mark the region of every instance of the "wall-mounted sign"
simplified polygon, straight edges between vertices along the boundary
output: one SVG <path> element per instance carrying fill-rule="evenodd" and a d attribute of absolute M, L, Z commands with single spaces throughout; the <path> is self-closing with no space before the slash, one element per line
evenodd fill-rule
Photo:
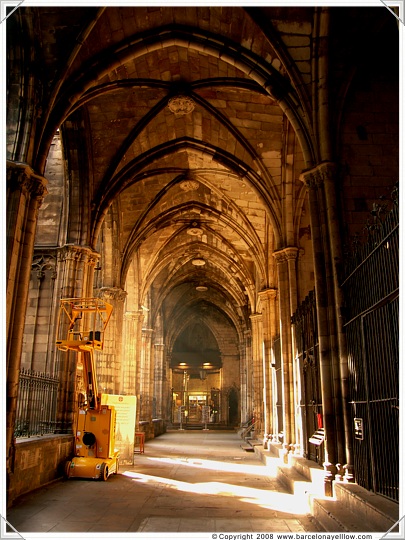
<path fill-rule="evenodd" d="M 363 440 L 364 438 L 363 419 L 361 418 L 354 418 L 354 429 L 355 439 L 359 440 Z"/>
<path fill-rule="evenodd" d="M 126 395 L 101 394 L 101 404 L 113 405 L 116 411 L 116 436 L 115 443 L 116 449 L 120 451 L 119 462 L 125 464 L 134 464 L 134 458 L 135 430 L 136 408 L 136 396 Z"/>

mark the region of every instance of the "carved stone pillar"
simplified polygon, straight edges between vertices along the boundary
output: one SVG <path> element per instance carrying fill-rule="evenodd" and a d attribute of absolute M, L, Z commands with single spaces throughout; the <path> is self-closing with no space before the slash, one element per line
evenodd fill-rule
<path fill-rule="evenodd" d="M 104 393 L 117 394 L 122 393 L 123 389 L 121 377 L 121 369 L 122 361 L 121 357 L 124 313 L 124 305 L 127 294 L 122 288 L 113 287 L 103 287 L 98 290 L 98 296 L 113 306 L 113 310 L 106 331 L 103 351 L 96 356 L 97 373 L 100 391 Z"/>
<path fill-rule="evenodd" d="M 342 261 L 341 246 L 335 189 L 336 165 L 330 162 L 325 162 L 308 171 L 302 172 L 301 179 L 308 187 L 310 206 L 311 232 L 313 246 L 320 357 L 320 366 L 325 434 L 325 461 L 324 468 L 330 485 L 336 473 L 336 464 L 345 463 L 345 478 L 349 481 L 353 481 L 352 448 L 352 439 L 348 400 L 348 371 L 346 341 L 343 329 L 341 310 L 343 303 L 338 277 L 338 266 Z"/>
<path fill-rule="evenodd" d="M 257 439 L 264 434 L 263 409 L 263 341 L 262 314 L 254 314 L 250 316 L 252 328 L 252 347 L 253 369 L 253 400 L 254 410 L 253 414 L 255 421 L 255 434 Z"/>
<path fill-rule="evenodd" d="M 166 402 L 164 391 L 166 390 L 167 384 L 167 380 L 165 366 L 165 357 L 164 359 L 165 345 L 162 343 L 154 343 L 154 397 L 156 400 L 156 418 L 165 418 L 165 410 L 164 410 Z"/>
<path fill-rule="evenodd" d="M 142 342 L 140 362 L 140 421 L 151 422 L 152 418 L 153 383 L 152 354 L 151 346 L 152 342 L 153 329 L 143 328 L 142 331 Z"/>
<path fill-rule="evenodd" d="M 291 324 L 291 317 L 297 305 L 297 289 L 296 264 L 298 248 L 294 247 L 288 247 L 273 254 L 277 263 L 279 291 L 279 302 L 281 333 L 280 331 L 281 345 L 283 384 L 284 439 L 283 444 L 286 451 L 290 451 L 292 446 L 295 442 L 294 387 L 292 343 Z"/>
<path fill-rule="evenodd" d="M 58 260 L 57 269 L 58 273 L 57 284 L 60 289 L 60 298 L 75 298 L 87 296 L 93 296 L 92 282 L 95 263 L 99 256 L 90 247 L 68 244 L 59 249 L 57 256 Z M 56 354 L 60 384 L 58 400 L 57 421 L 58 431 L 62 433 L 71 432 L 77 408 L 77 387 L 76 374 L 78 355 L 75 351 L 61 351 L 57 350 Z"/>
<path fill-rule="evenodd" d="M 276 335 L 276 319 L 277 315 L 276 310 L 276 305 L 277 289 L 268 289 L 263 291 L 259 292 L 259 297 L 262 309 L 263 343 L 264 347 L 263 356 L 263 375 L 264 397 L 264 429 L 263 444 L 264 448 L 268 448 L 268 441 L 271 437 L 269 436 L 274 433 L 273 409 L 272 404 L 273 395 L 272 389 L 273 385 L 271 364 L 272 358 L 272 346 L 273 340 Z"/>
<path fill-rule="evenodd" d="M 24 324 L 25 320 L 36 227 L 39 208 L 47 192 L 45 178 L 38 176 L 28 165 L 7 162 L 7 254 L 6 261 L 7 279 L 6 290 L 7 374 L 7 404 L 6 421 L 7 475 L 12 474 L 14 465 L 14 428 L 23 338 Z"/>
<path fill-rule="evenodd" d="M 83 246 L 72 244 L 67 244 L 58 251 L 58 275 L 60 275 L 60 298 L 94 297 L 93 288 L 93 283 L 94 269 L 96 262 L 99 258 L 99 254 L 87 246 Z"/>
<path fill-rule="evenodd" d="M 121 369 L 122 393 L 128 395 L 134 395 L 139 397 L 140 390 L 139 381 L 139 377 L 137 377 L 137 373 L 140 355 L 141 345 L 139 337 L 142 325 L 143 317 L 143 310 L 138 311 L 126 312 L 124 319 L 124 330 L 123 341 L 124 345 Z"/>
<path fill-rule="evenodd" d="M 245 360 L 241 364 L 242 371 L 241 376 L 242 402 L 242 411 L 244 411 L 244 416 L 242 413 L 242 418 L 244 422 L 251 420 L 253 413 L 253 409 L 254 405 L 253 400 L 253 370 L 252 347 L 252 332 L 248 330 L 244 332 L 244 344 L 241 356 Z"/>

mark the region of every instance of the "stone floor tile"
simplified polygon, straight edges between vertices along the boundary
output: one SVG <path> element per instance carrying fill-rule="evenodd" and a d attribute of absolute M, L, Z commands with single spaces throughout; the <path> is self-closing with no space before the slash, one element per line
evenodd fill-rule
<path fill-rule="evenodd" d="M 60 532 L 155 532 L 159 533 L 180 531 L 191 532 L 278 531 L 293 531 L 318 530 L 307 514 L 297 515 L 298 502 L 271 474 L 255 453 L 245 453 L 240 447 L 240 439 L 235 432 L 168 432 L 163 435 L 146 443 L 145 453 L 136 457 L 134 465 L 121 466 L 118 474 L 111 477 L 105 482 L 77 479 L 57 482 L 20 498 L 7 513 L 7 518 L 19 532 L 29 531 L 32 526 L 38 527 L 38 532 L 50 530 Z"/>
<path fill-rule="evenodd" d="M 64 520 L 64 521 L 57 524 L 51 529 L 47 532 L 52 533 L 60 532 L 65 533 L 80 533 L 78 532 L 85 533 L 91 531 L 91 525 L 87 523 Z"/>
<path fill-rule="evenodd" d="M 165 530 L 163 531 L 167 532 L 178 532 L 180 524 L 181 518 L 153 517 L 148 517 L 143 520 L 141 524 L 137 530 L 139 532 L 153 532 Z"/>

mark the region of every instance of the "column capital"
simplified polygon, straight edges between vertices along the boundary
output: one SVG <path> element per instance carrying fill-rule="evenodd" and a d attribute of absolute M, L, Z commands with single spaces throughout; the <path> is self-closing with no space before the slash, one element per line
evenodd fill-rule
<path fill-rule="evenodd" d="M 127 292 L 122 289 L 118 287 L 101 287 L 99 290 L 99 294 L 100 298 L 102 298 L 106 300 L 112 300 L 117 302 L 121 302 L 121 303 L 125 301 L 127 294 Z"/>
<path fill-rule="evenodd" d="M 143 315 L 142 311 L 126 311 L 124 314 L 125 319 L 135 321 L 139 320 L 138 321 L 143 319 Z"/>
<path fill-rule="evenodd" d="M 278 289 L 274 287 L 269 287 L 271 288 L 264 289 L 258 293 L 259 296 L 264 298 L 268 298 L 272 299 L 277 297 L 278 291 Z"/>
<path fill-rule="evenodd" d="M 99 258 L 99 254 L 93 250 L 88 246 L 84 246 L 73 244 L 66 244 L 58 249 L 58 258 L 60 261 L 69 260 L 83 261 L 91 263 L 94 258 L 94 262 Z"/>
<path fill-rule="evenodd" d="M 280 264 L 285 262 L 289 260 L 294 260 L 298 258 L 299 250 L 299 248 L 294 246 L 288 246 L 288 247 L 281 249 L 272 253 L 278 265 L 280 262 Z"/>
<path fill-rule="evenodd" d="M 308 189 L 313 189 L 323 185 L 325 181 L 331 180 L 335 177 L 337 169 L 337 164 L 334 162 L 323 162 L 310 169 L 303 171 L 300 176 L 300 180 L 306 185 Z"/>
<path fill-rule="evenodd" d="M 273 299 L 277 297 L 278 289 L 276 288 L 268 288 L 258 292 L 258 295 L 261 300 L 268 300 Z"/>
<path fill-rule="evenodd" d="M 27 196 L 37 198 L 40 204 L 48 193 L 47 186 L 48 182 L 44 177 L 37 174 L 34 171 L 28 164 L 9 161 L 8 160 L 6 165 L 7 171 L 7 187 L 13 191 L 19 189 Z"/>
<path fill-rule="evenodd" d="M 154 329 L 150 328 L 142 328 L 142 335 L 150 338 L 152 335 L 154 331 Z"/>
<path fill-rule="evenodd" d="M 295 260 L 298 258 L 299 252 L 299 248 L 291 246 L 284 249 L 286 260 Z"/>

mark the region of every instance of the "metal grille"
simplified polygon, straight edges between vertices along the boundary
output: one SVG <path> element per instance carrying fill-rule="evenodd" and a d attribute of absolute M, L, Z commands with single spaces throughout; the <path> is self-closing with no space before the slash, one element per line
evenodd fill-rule
<path fill-rule="evenodd" d="M 273 419 L 274 423 L 273 428 L 273 432 L 279 436 L 282 434 L 284 428 L 283 423 L 283 384 L 281 360 L 281 341 L 279 335 L 274 339 L 273 348 L 273 352 L 274 354 L 272 366 L 273 372 L 273 389 L 272 389 L 274 398 Z"/>
<path fill-rule="evenodd" d="M 47 374 L 33 371 L 22 368 L 20 372 L 19 381 L 19 388 L 17 404 L 16 421 L 14 435 L 16 437 L 28 437 L 36 435 L 42 435 L 55 432 L 56 428 L 57 399 L 59 384 L 59 378 Z"/>
<path fill-rule="evenodd" d="M 362 246 L 357 245 L 355 253 L 347 260 L 346 277 L 342 284 L 346 303 L 346 331 L 348 351 L 350 398 L 352 416 L 354 465 L 356 482 L 365 488 L 397 501 L 399 496 L 399 291 L 399 226 L 398 206 L 395 202 L 390 213 L 382 212 L 380 205 L 375 205 L 372 213 L 373 219 L 366 228 L 369 240 Z"/>
<path fill-rule="evenodd" d="M 294 329 L 296 348 L 296 355 L 295 362 L 302 382 L 301 389 L 301 394 L 298 398 L 302 419 L 302 440 L 304 457 L 319 463 L 323 463 L 323 444 L 317 445 L 310 443 L 309 439 L 318 429 L 322 428 L 322 400 L 319 367 L 319 352 L 316 309 L 315 292 L 311 291 L 299 307 L 291 319 Z"/>

